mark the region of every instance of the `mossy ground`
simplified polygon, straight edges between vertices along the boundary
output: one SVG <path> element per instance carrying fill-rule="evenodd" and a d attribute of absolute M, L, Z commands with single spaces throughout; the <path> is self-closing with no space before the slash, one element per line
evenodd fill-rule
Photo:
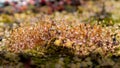
<path fill-rule="evenodd" d="M 17 13 L 10 15 L 2 14 L 0 17 L 0 39 L 1 37 L 0 46 L 0 67 L 11 68 L 119 68 L 120 66 L 120 15 L 120 9 L 119 5 L 120 1 L 105 1 L 105 7 L 99 7 L 104 5 L 99 4 L 98 5 L 99 1 L 93 2 L 94 1 L 89 1 L 86 3 L 90 6 L 86 8 L 86 5 L 80 6 L 76 12 L 70 13 L 64 11 L 60 13 L 61 12 L 56 12 L 51 15 L 47 15 L 42 13 L 38 13 L 36 14 L 31 12 L 21 13 L 22 14 Z M 35 47 L 31 48 L 29 48 L 28 42 L 30 40 L 26 41 L 26 37 L 31 39 L 37 39 L 37 41 L 32 41 L 32 43 L 35 43 Z M 15 49 L 14 44 L 15 44 L 19 46 L 22 46 L 17 44 L 21 44 L 21 41 L 25 41 L 24 45 L 26 48 L 28 44 L 28 48 L 24 49 L 20 48 L 16 48 L 16 51 L 10 49 Z M 30 30 L 32 26 L 35 30 L 36 26 L 38 28 L 42 25 L 44 25 L 43 26 L 40 31 L 36 29 L 36 31 L 32 30 Z M 91 40 L 92 34 L 96 36 L 95 42 L 91 43 L 90 44 Z M 48 35 L 47 29 L 43 29 L 46 27 L 47 28 L 51 28 L 50 37 Z M 42 44 L 40 39 L 42 36 L 42 34 L 45 34 L 43 35 L 44 43 L 43 41 Z M 71 33 L 69 34 L 66 30 L 68 26 Z M 83 35 L 84 36 L 80 35 L 77 36 L 76 32 L 81 33 L 83 33 Z M 72 38 L 72 34 L 76 34 L 72 40 L 67 40 Z M 82 41 L 79 38 L 85 39 L 86 42 Z M 86 31 L 90 32 L 94 32 L 91 34 L 86 33 Z M 16 30 L 15 31 L 17 32 L 12 32 L 15 34 L 11 34 L 12 31 Z M 42 29 L 47 31 L 45 32 L 40 32 L 43 30 Z M 78 28 L 79 23 L 81 27 L 82 28 Z M 57 36 L 63 36 L 64 38 L 60 39 L 62 38 Z M 12 44 L 8 45 L 10 44 L 12 39 Z M 19 31 L 24 31 L 20 33 L 19 32 Z M 37 36 L 41 37 L 38 39 Z M 59 28 L 55 27 L 57 25 Z M 29 34 L 26 36 L 24 34 Z M 60 33 L 64 34 L 60 35 Z M 41 34 L 40 36 L 39 33 L 41 33 Z M 37 35 L 34 37 L 32 36 Z M 81 29 L 81 31 L 78 30 Z M 112 6 L 112 11 L 111 9 Z M 69 36 L 67 37 L 68 34 Z M 79 44 L 77 43 L 80 42 Z"/>

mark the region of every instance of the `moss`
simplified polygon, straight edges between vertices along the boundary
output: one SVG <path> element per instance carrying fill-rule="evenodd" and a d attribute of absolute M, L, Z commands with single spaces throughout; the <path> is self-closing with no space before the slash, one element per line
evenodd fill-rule
<path fill-rule="evenodd" d="M 78 11 L 78 12 L 71 13 L 63 12 L 61 13 L 57 12 L 51 15 L 41 14 L 42 13 L 36 14 L 29 12 L 27 12 L 19 14 L 14 14 L 14 16 L 10 16 L 5 14 L 1 14 L 0 21 L 4 23 L 10 23 L 19 22 L 19 26 L 10 31 L 11 33 L 8 41 L 3 42 L 10 42 L 7 44 L 8 43 L 4 44 L 9 46 L 0 46 L 0 65 L 3 66 L 7 66 L 7 65 L 12 68 L 24 68 L 25 63 L 28 63 L 30 67 L 35 68 L 53 68 L 57 67 L 66 68 L 84 68 L 82 67 L 89 68 L 115 68 L 120 67 L 120 50 L 119 43 L 120 45 L 119 36 L 119 24 L 120 20 L 119 19 L 119 15 L 116 20 L 112 17 L 114 14 L 110 12 L 105 11 L 105 6 L 102 10 L 102 11 L 98 12 L 99 7 L 98 9 L 92 2 L 89 3 L 88 1 L 87 5 L 90 5 L 89 7 L 81 6 Z M 88 17 L 92 14 L 94 14 L 94 16 L 90 17 Z M 85 23 L 81 23 L 85 18 Z M 117 34 L 116 37 L 112 35 Z M 95 8 L 91 7 L 92 6 L 96 7 Z M 108 0 L 107 3 L 109 3 Z M 17 66 L 19 67 L 14 67 Z"/>

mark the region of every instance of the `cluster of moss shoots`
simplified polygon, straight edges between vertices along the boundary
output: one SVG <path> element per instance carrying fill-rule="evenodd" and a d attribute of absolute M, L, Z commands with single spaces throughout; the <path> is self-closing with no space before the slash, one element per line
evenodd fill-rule
<path fill-rule="evenodd" d="M 34 66 L 42 68 L 55 68 L 56 65 L 57 67 L 60 65 L 63 67 L 74 68 L 78 68 L 82 67 L 86 68 L 99 67 L 97 68 L 106 67 L 114 67 L 116 68 L 120 66 L 120 61 L 119 63 L 120 57 L 119 59 L 120 53 L 120 33 L 118 25 L 118 30 L 113 29 L 108 29 L 112 26 L 114 29 L 115 27 L 113 27 L 114 25 L 115 24 L 111 17 L 111 14 L 107 13 L 104 8 L 104 6 L 103 5 L 103 10 L 99 13 L 95 13 L 97 14 L 86 21 L 91 23 L 79 23 L 77 20 L 69 21 L 65 19 L 59 19 L 54 16 L 55 15 L 47 16 L 42 16 L 41 14 L 41 18 L 37 17 L 36 16 L 35 20 L 37 19 L 36 23 L 23 23 L 19 24 L 19 27 L 15 28 L 14 29 L 10 31 L 10 35 L 7 39 L 8 42 L 5 45 L 7 46 L 3 46 L 3 52 L 0 52 L 1 57 L 0 57 L 2 63 L 0 63 L 1 64 L 5 65 L 6 61 L 9 61 L 8 63 L 9 64 L 15 66 L 15 68 L 17 63 L 18 66 L 24 66 L 27 64 L 26 63 L 30 66 Z M 16 62 L 21 62 L 24 64 L 22 65 L 21 63 L 19 64 Z M 24 17 L 20 17 L 24 19 L 28 16 Z M 1 59 L 1 58 L 5 57 L 5 59 Z M 13 62 L 14 64 L 10 63 L 12 64 L 9 63 L 10 62 Z M 15 57 L 10 57 L 10 56 L 14 56 Z M 16 15 L 14 16 L 18 16 L 20 15 Z M 30 17 L 27 18 L 31 19 Z M 97 20 L 97 24 L 96 22 Z"/>
<path fill-rule="evenodd" d="M 48 19 L 46 19 L 50 21 L 40 21 L 40 22 L 33 25 L 29 24 L 25 24 L 17 28 L 12 30 L 11 33 L 11 34 L 8 40 L 9 40 L 9 43 L 5 44 L 8 45 L 8 49 L 6 50 L 11 51 L 17 53 L 25 51 L 29 49 L 34 49 L 35 47 L 39 47 L 46 48 L 50 46 L 60 46 L 70 48 L 75 51 L 73 53 L 81 56 L 82 55 L 88 55 L 92 52 L 98 49 L 101 49 L 98 51 L 102 51 L 102 55 L 103 54 L 105 55 L 109 53 L 107 52 L 114 53 L 116 48 L 119 47 L 116 45 L 119 45 L 119 40 L 116 39 L 112 32 L 111 32 L 100 25 L 95 25 L 97 24 L 92 25 L 83 23 L 78 23 L 80 24 L 74 25 L 77 23 L 73 22 L 69 22 L 71 23 L 65 21 L 65 22 L 62 21 L 58 22 L 53 21 L 55 20 Z"/>

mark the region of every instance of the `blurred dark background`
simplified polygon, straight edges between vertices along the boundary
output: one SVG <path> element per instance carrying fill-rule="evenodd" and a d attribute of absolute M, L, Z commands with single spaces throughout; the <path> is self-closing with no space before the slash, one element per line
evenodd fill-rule
<path fill-rule="evenodd" d="M 23 12 L 27 10 L 32 10 L 34 12 L 41 12 L 39 11 L 44 12 L 50 14 L 54 12 L 55 11 L 61 11 L 65 10 L 71 12 L 75 11 L 76 9 L 77 11 L 77 6 L 82 5 L 88 0 L 0 0 L 0 13 L 17 13 L 15 12 L 19 13 Z"/>

